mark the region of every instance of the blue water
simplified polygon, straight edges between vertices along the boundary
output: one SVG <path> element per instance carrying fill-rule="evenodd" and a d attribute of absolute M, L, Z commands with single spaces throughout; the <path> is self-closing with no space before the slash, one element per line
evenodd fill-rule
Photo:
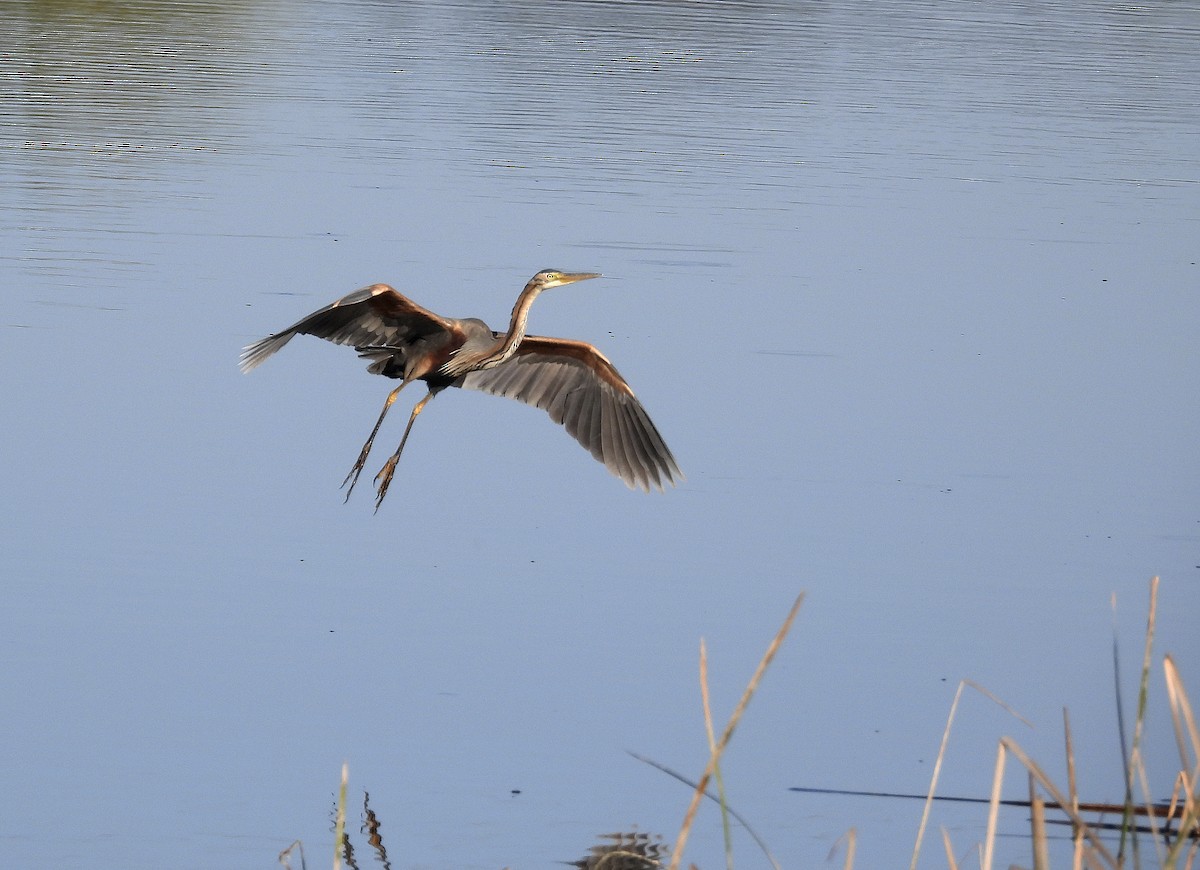
<path fill-rule="evenodd" d="M 0 386 L 6 423 L 0 551 L 4 774 L 11 800 L 0 830 L 0 866 L 262 867 L 297 837 L 319 867 L 333 848 L 328 818 L 342 760 L 350 762 L 352 799 L 367 789 L 398 867 L 526 867 L 579 858 L 598 834 L 631 825 L 673 836 L 689 799 L 686 788 L 624 754 L 628 748 L 698 777 L 707 753 L 695 673 L 698 642 L 707 639 L 715 716 L 725 718 L 796 593 L 808 593 L 798 623 L 737 732 L 724 769 L 730 799 L 789 868 L 819 864 L 848 827 L 858 828 L 858 867 L 902 866 L 915 836 L 920 804 L 797 796 L 790 785 L 923 792 L 957 681 L 973 678 L 1036 724 L 1033 731 L 976 694 L 965 700 L 945 764 L 942 792 L 986 796 L 997 737 L 1010 733 L 1062 779 L 1061 707 L 1070 707 L 1083 798 L 1121 798 L 1111 659 L 1114 592 L 1127 704 L 1133 705 L 1148 577 L 1162 575 L 1157 652 L 1172 652 L 1194 688 L 1200 667 L 1194 608 L 1200 573 L 1199 351 L 1200 13 L 1185 5 L 849 3 L 481 3 L 5 3 L 0 126 Z M 338 489 L 392 384 L 369 376 L 350 350 L 300 338 L 248 378 L 235 367 L 240 347 L 367 283 L 385 280 L 436 312 L 503 325 L 519 287 L 542 266 L 606 273 L 538 299 L 530 331 L 594 341 L 634 386 L 689 478 L 664 496 L 631 493 L 539 412 L 500 399 L 448 390 L 421 415 L 380 514 L 364 484 L 344 506 Z M 1169 790 L 1174 747 L 1157 669 L 1148 730 L 1150 781 Z M 984 812 L 938 808 L 961 855 L 983 836 Z M 721 864 L 719 820 L 703 813 L 687 857 L 706 868 Z M 999 866 L 1029 861 L 1022 814 L 1006 814 Z M 397 440 L 416 389 L 394 411 L 366 470 L 372 475 Z M 935 829 L 921 866 L 946 866 Z M 739 834 L 739 864 L 757 860 Z"/>

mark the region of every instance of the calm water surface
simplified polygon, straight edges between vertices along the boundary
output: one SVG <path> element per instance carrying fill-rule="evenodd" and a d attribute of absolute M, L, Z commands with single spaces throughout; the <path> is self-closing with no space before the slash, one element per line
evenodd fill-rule
<path fill-rule="evenodd" d="M 965 702 L 945 765 L 944 793 L 986 795 L 997 737 L 1010 733 L 1062 777 L 1061 707 L 1070 707 L 1084 797 L 1121 797 L 1112 694 L 1110 594 L 1115 593 L 1130 703 L 1149 576 L 1163 576 L 1158 645 L 1200 686 L 1199 344 L 1200 14 L 1190 5 L 722 2 L 88 3 L 1 1 L 0 386 L 6 404 L 0 676 L 9 807 L 0 830 L 0 866 L 263 867 L 297 837 L 319 865 L 331 847 L 328 817 L 341 761 L 380 814 L 396 867 L 536 867 L 579 857 L 597 834 L 633 824 L 673 834 L 689 797 L 681 785 L 625 756 L 630 748 L 694 776 L 706 757 L 694 662 L 706 637 L 717 717 L 725 717 L 795 594 L 809 594 L 797 627 L 738 732 L 724 769 L 731 799 L 790 868 L 817 865 L 849 826 L 859 828 L 859 867 L 903 866 L 921 806 L 797 796 L 790 785 L 924 791 L 956 682 L 971 677 L 1017 707 L 1033 731 L 977 696 Z M 608 279 L 549 293 L 533 309 L 532 331 L 596 341 L 636 388 L 689 477 L 664 497 L 630 493 L 537 412 L 476 394 L 443 394 L 419 420 L 385 507 L 373 517 L 367 491 L 343 505 L 337 489 L 388 388 L 346 350 L 302 339 L 247 378 L 234 366 L 239 347 L 368 282 L 387 281 L 437 312 L 503 323 L 523 281 L 542 266 L 603 271 Z M 1151 780 L 1168 790 L 1173 744 L 1158 683 L 1149 727 Z M 984 812 L 938 809 L 961 854 L 984 835 Z M 719 823 L 708 813 L 687 855 L 704 867 L 720 865 Z M 1014 812 L 998 866 L 1030 859 Z M 383 431 L 378 463 L 400 430 L 401 417 Z M 934 842 L 922 866 L 946 866 Z"/>

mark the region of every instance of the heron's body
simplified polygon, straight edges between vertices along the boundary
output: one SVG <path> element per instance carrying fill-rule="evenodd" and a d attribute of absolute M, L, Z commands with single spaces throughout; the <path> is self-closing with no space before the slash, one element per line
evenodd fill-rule
<path fill-rule="evenodd" d="M 374 284 L 350 294 L 281 331 L 246 347 L 241 358 L 242 371 L 249 372 L 282 347 L 296 334 L 307 334 L 352 347 L 371 362 L 367 371 L 402 381 L 389 396 L 374 429 L 346 480 L 352 489 L 385 415 L 401 389 L 413 380 L 424 380 L 430 392 L 415 406 L 399 448 L 380 472 L 377 505 L 381 503 L 415 418 L 434 395 L 451 386 L 507 396 L 543 409 L 630 487 L 661 489 L 683 477 L 675 460 L 628 384 L 600 351 L 587 342 L 524 335 L 529 307 L 541 290 L 597 276 L 591 273 L 566 273 L 550 270 L 537 273 L 518 297 L 507 333 L 494 332 L 483 320 L 444 318 L 419 306 L 386 284 Z"/>

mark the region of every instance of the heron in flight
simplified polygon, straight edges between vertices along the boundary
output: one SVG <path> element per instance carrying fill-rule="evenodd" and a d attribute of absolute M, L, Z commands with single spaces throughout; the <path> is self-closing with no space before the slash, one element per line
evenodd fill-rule
<path fill-rule="evenodd" d="M 389 408 L 405 386 L 416 380 L 424 380 L 429 392 L 414 406 L 398 448 L 377 475 L 376 512 L 382 503 L 415 420 L 433 396 L 452 386 L 509 397 L 544 410 L 598 460 L 631 488 L 661 489 L 684 478 L 672 454 L 627 382 L 596 347 L 583 341 L 525 335 L 531 303 L 544 290 L 601 276 L 596 273 L 573 273 L 543 269 L 528 282 L 516 300 L 507 332 L 493 331 L 483 320 L 446 318 L 422 308 L 386 284 L 374 284 L 354 292 L 313 313 L 288 328 L 245 347 L 240 358 L 241 371 L 250 372 L 299 334 L 312 335 L 339 344 L 353 346 L 360 356 L 371 361 L 367 371 L 402 381 L 388 396 L 377 421 L 342 485 L 350 496 Z"/>

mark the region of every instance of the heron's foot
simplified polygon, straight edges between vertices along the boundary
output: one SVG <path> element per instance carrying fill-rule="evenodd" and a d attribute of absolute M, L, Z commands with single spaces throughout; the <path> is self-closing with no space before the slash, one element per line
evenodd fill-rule
<path fill-rule="evenodd" d="M 375 479 L 378 485 L 377 488 L 376 513 L 385 497 L 394 474 L 399 459 L 399 455 L 392 455 L 387 461 L 384 466 L 377 475 Z"/>
<path fill-rule="evenodd" d="M 367 459 L 371 448 L 371 443 L 369 440 L 362 449 L 359 456 L 354 465 L 342 483 L 341 488 L 346 488 L 349 483 L 344 502 L 347 502 L 365 465 Z"/>

